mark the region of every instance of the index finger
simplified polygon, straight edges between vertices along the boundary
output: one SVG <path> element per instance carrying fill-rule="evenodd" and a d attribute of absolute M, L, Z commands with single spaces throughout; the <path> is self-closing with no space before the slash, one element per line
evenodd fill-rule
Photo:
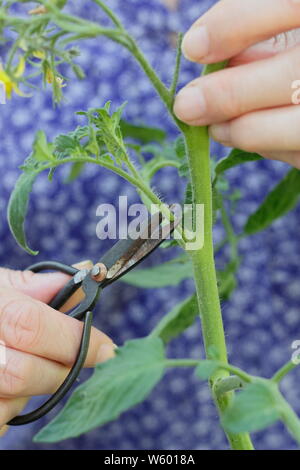
<path fill-rule="evenodd" d="M 221 0 L 206 13 L 195 22 L 184 37 L 182 47 L 184 55 L 189 59 L 197 62 L 208 63 L 212 63 L 222 61 L 231 58 L 250 46 L 285 31 L 294 29 L 300 26 L 300 0 Z"/>
<path fill-rule="evenodd" d="M 73 364 L 77 356 L 81 339 L 83 326 L 82 322 L 61 313 L 47 305 L 37 300 L 35 300 L 23 294 L 17 294 L 15 290 L 4 289 L 0 289 L 0 338 L 4 343 L 8 347 L 58 362 L 68 367 Z M 115 347 L 111 339 L 106 335 L 95 328 L 92 328 L 89 351 L 86 362 L 86 366 L 92 366 L 109 358 L 114 356 L 114 351 Z"/>

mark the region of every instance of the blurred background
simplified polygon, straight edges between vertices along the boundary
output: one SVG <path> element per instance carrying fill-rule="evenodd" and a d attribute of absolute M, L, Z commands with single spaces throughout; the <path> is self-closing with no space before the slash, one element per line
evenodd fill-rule
<path fill-rule="evenodd" d="M 42 128 L 51 139 L 59 133 L 71 131 L 80 123 L 74 112 L 102 105 L 110 99 L 115 107 L 128 100 L 124 117 L 132 123 L 142 123 L 165 128 L 172 139 L 177 135 L 162 105 L 145 77 L 127 51 L 106 39 L 81 42 L 79 62 L 86 74 L 86 79 L 80 82 L 69 73 L 71 80 L 64 89 L 65 101 L 57 109 L 52 106 L 51 90 L 35 91 L 32 98 L 15 97 L 5 105 L 1 105 L 0 126 L 0 209 L 0 265 L 13 268 L 25 268 L 34 260 L 17 246 L 9 231 L 6 219 L 7 202 L 19 172 L 18 167 L 30 152 L 35 132 Z M 229 301 L 222 305 L 230 362 L 254 374 L 270 376 L 291 356 L 291 343 L 300 337 L 300 248 L 299 229 L 300 207 L 279 221 L 265 232 L 243 240 L 240 245 L 242 258 L 238 288 Z M 29 426 L 11 429 L 0 441 L 0 449 L 221 449 L 228 448 L 207 386 L 196 378 L 191 370 L 175 370 L 168 373 L 144 403 L 125 413 L 117 420 L 78 438 L 51 445 L 33 444 L 31 438 L 50 417 Z M 102 242 L 96 238 L 96 207 L 102 203 L 114 203 L 119 195 L 127 195 L 130 203 L 138 200 L 135 190 L 117 176 L 102 169 L 90 166 L 70 185 L 65 184 L 66 169 L 58 170 L 51 184 L 43 174 L 35 184 L 27 220 L 27 233 L 31 246 L 40 251 L 38 260 L 51 259 L 71 263 L 90 258 L 95 261 L 112 242 Z M 108 5 L 119 14 L 125 25 L 137 39 L 145 54 L 166 83 L 170 83 L 175 57 L 174 38 L 177 32 L 186 30 L 190 24 L 215 2 L 210 0 L 108 0 Z M 96 326 L 110 336 L 118 346 L 128 339 L 145 336 L 163 315 L 193 291 L 192 281 L 184 281 L 177 287 L 142 290 L 120 282 L 106 290 L 97 309 Z M 240 189 L 242 196 L 233 220 L 238 231 L 267 192 L 287 172 L 288 166 L 280 162 L 261 161 L 233 169 L 228 174 L 231 185 Z M 168 346 L 169 357 L 203 357 L 200 322 L 197 323 Z M 281 425 L 277 424 L 253 436 L 257 449 L 294 449 L 296 445 Z M 180 202 L 184 188 L 174 169 L 165 169 L 157 175 L 155 186 L 166 202 Z M 300 412 L 299 368 L 283 381 L 283 391 L 296 410 Z M 83 2 L 68 1 L 70 12 L 86 18 L 101 21 L 101 13 L 96 12 L 95 4 L 87 0 Z M 179 81 L 181 86 L 199 74 L 201 68 L 184 60 Z M 158 250 L 144 265 L 152 265 L 171 256 L 164 250 Z M 219 158 L 229 151 L 213 144 L 213 151 Z M 222 229 L 218 224 L 215 229 L 216 240 L 222 236 Z M 42 402 L 42 397 L 31 401 L 32 408 Z M 91 372 L 85 372 L 81 377 L 83 381 Z"/>

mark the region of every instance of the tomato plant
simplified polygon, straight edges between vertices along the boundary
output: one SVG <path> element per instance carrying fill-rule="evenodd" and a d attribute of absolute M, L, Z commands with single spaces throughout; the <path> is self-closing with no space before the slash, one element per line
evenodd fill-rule
<path fill-rule="evenodd" d="M 35 254 L 26 241 L 24 226 L 29 196 L 36 179 L 41 172 L 48 171 L 50 181 L 55 175 L 55 169 L 62 165 L 71 165 L 70 180 L 76 179 L 85 164 L 93 164 L 115 173 L 132 184 L 146 205 L 152 203 L 158 205 L 165 217 L 171 218 L 170 211 L 153 189 L 152 180 L 156 173 L 165 166 L 173 166 L 186 183 L 185 203 L 204 206 L 204 245 L 193 250 L 189 248 L 184 227 L 181 228 L 181 238 L 175 241 L 183 250 L 181 256 L 159 266 L 130 272 L 124 281 L 142 287 L 158 287 L 177 284 L 183 279 L 194 277 L 195 293 L 166 314 L 147 337 L 131 340 L 117 350 L 116 357 L 96 367 L 92 378 L 76 389 L 63 410 L 36 437 L 36 441 L 53 442 L 79 435 L 112 420 L 145 398 L 161 378 L 168 367 L 193 367 L 200 380 L 208 380 L 212 395 L 219 413 L 221 424 L 233 449 L 253 449 L 249 432 L 265 428 L 280 419 L 296 440 L 300 444 L 300 422 L 280 391 L 281 379 L 297 365 L 292 361 L 282 367 L 273 377 L 268 379 L 251 375 L 229 363 L 222 318 L 221 301 L 229 298 L 236 285 L 236 275 L 240 262 L 238 248 L 240 239 L 265 229 L 297 205 L 300 193 L 300 170 L 290 169 L 284 179 L 271 190 L 263 202 L 247 220 L 241 233 L 235 233 L 230 216 L 235 194 L 226 181 L 226 172 L 237 165 L 246 164 L 261 159 L 259 155 L 234 149 L 223 160 L 217 161 L 211 156 L 207 127 L 189 127 L 176 118 L 172 109 L 180 71 L 181 39 L 179 34 L 178 49 L 171 86 L 167 87 L 147 60 L 137 43 L 107 4 L 99 0 L 93 1 L 107 16 L 112 25 L 105 26 L 68 13 L 64 10 L 65 0 L 39 0 L 37 8 L 28 13 L 27 2 L 7 0 L 0 4 L 0 25 L 4 39 L 8 31 L 13 31 L 14 38 L 0 72 L 8 98 L 13 92 L 21 93 L 20 86 L 30 86 L 33 79 L 40 75 L 43 82 L 53 87 L 53 102 L 59 103 L 63 98 L 64 78 L 60 71 L 61 64 L 68 64 L 79 79 L 84 79 L 84 74 L 76 62 L 81 40 L 105 36 L 130 52 L 149 79 L 178 129 L 178 137 L 172 142 L 161 129 L 137 126 L 122 119 L 123 106 L 113 110 L 113 104 L 108 102 L 99 107 L 78 112 L 84 122 L 67 134 L 60 134 L 50 143 L 43 129 L 37 132 L 31 153 L 22 166 L 22 173 L 11 196 L 8 209 L 8 218 L 11 230 L 18 243 L 31 254 Z M 206 358 L 192 359 L 186 358 L 178 359 L 166 358 L 165 345 L 192 324 L 200 314 Z M 230 259 L 224 270 L 217 271 L 215 265 L 215 252 L 228 245 L 230 249 Z M 213 226 L 217 217 L 221 217 L 226 233 L 224 240 L 218 248 L 213 243 Z M 203 74 L 213 73 L 225 66 L 225 62 L 204 67 Z M 20 13 L 13 11 L 14 3 L 23 3 L 24 12 Z M 144 159 L 145 154 L 150 155 L 151 159 Z"/>

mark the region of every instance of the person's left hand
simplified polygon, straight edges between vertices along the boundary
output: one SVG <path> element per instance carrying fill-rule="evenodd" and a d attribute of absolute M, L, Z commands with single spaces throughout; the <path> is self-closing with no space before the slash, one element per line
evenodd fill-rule
<path fill-rule="evenodd" d="M 0 268 L 0 437 L 8 428 L 4 425 L 20 413 L 26 404 L 29 397 L 54 393 L 65 379 L 76 358 L 82 334 L 83 322 L 60 313 L 47 305 L 51 300 L 70 278 L 66 275 L 59 272 L 45 273 L 35 273 L 28 271 L 13 271 L 8 269 Z M 90 367 L 113 357 L 115 352 L 115 345 L 107 335 L 93 327 L 91 331 L 91 337 L 85 367 Z M 79 292 L 68 300 L 68 306 L 64 305 L 64 311 L 72 308 L 80 302 L 84 294 Z M 93 266 L 89 260 L 75 265 L 79 269 L 89 269 Z"/>
<path fill-rule="evenodd" d="M 186 58 L 199 63 L 208 64 L 226 60 L 230 60 L 226 69 L 194 80 L 181 90 L 175 100 L 174 111 L 178 118 L 190 125 L 210 126 L 210 133 L 213 139 L 227 146 L 240 148 L 252 152 L 256 152 L 265 157 L 285 161 L 300 169 L 300 105 L 300 61 L 300 0 L 222 0 L 194 23 L 183 39 L 183 51 Z"/>

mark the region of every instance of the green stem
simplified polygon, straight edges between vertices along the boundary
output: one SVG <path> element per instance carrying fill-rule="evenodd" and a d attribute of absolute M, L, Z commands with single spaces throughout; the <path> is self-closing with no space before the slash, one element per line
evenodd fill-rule
<path fill-rule="evenodd" d="M 149 180 L 151 180 L 154 175 L 161 169 L 167 167 L 173 167 L 179 169 L 180 167 L 180 163 L 177 162 L 172 160 L 166 160 L 156 164 L 149 172 L 148 175 Z"/>
<path fill-rule="evenodd" d="M 203 334 L 206 354 L 209 359 L 216 359 L 226 364 L 228 363 L 226 345 L 219 297 L 214 259 L 214 253 L 212 237 L 212 193 L 210 167 L 210 155 L 208 131 L 206 127 L 199 128 L 189 127 L 183 130 L 185 137 L 190 170 L 193 192 L 194 204 L 204 204 L 204 248 L 189 252 L 192 261 Z M 232 392 L 217 398 L 214 392 L 214 387 L 217 381 L 228 376 L 228 371 L 219 370 L 211 377 L 210 384 L 214 400 L 221 415 L 232 399 Z M 228 432 L 227 437 L 233 449 L 253 449 L 249 435 L 245 433 L 233 434 Z"/>
<path fill-rule="evenodd" d="M 200 361 L 196 359 L 167 359 L 165 362 L 165 366 L 168 367 L 195 367 L 199 365 Z"/>
<path fill-rule="evenodd" d="M 96 159 L 92 157 L 82 156 L 84 157 L 70 157 L 48 163 L 39 168 L 38 173 L 39 173 L 48 169 L 57 167 L 64 164 L 69 163 L 92 163 L 98 165 L 107 169 L 117 174 L 137 188 L 149 199 L 151 203 L 157 206 L 162 214 L 165 216 L 168 221 L 172 221 L 174 218 L 174 214 L 170 210 L 168 206 L 161 201 L 161 200 L 144 181 L 141 176 L 137 172 L 137 176 L 133 175 L 118 167 L 113 164 L 108 162 L 103 159 Z M 183 240 L 177 240 L 183 244 L 184 242 L 184 235 L 180 226 L 177 226 L 175 230 L 179 233 Z"/>
<path fill-rule="evenodd" d="M 93 0 L 106 14 L 119 29 L 124 30 L 124 28 L 120 20 L 106 4 L 100 0 Z"/>
<path fill-rule="evenodd" d="M 248 383 L 252 381 L 252 377 L 242 370 L 230 364 L 223 362 L 218 361 L 218 365 L 220 370 L 224 370 L 236 375 L 229 378 L 227 373 L 226 379 L 237 379 L 238 377 L 239 382 L 243 381 L 244 383 Z M 167 367 L 184 367 L 189 366 L 193 367 L 201 364 L 201 360 L 189 359 L 171 359 L 167 361 Z M 218 381 L 218 387 L 220 384 Z"/>
<path fill-rule="evenodd" d="M 170 92 L 160 79 L 152 67 L 147 60 L 142 52 L 137 45 L 135 41 L 131 37 L 131 46 L 129 50 L 134 56 L 149 79 L 162 100 L 164 102 L 172 117 L 175 119 L 173 114 L 172 107 L 172 98 Z"/>
<path fill-rule="evenodd" d="M 175 95 L 178 82 L 180 69 L 182 53 L 181 48 L 182 44 L 183 34 L 179 33 L 178 37 L 177 50 L 175 65 L 175 67 L 173 75 L 173 79 L 170 87 L 170 91 L 171 101 L 174 102 Z"/>
<path fill-rule="evenodd" d="M 276 383 L 278 383 L 291 371 L 299 365 L 299 364 L 294 363 L 291 361 L 290 361 L 287 363 L 276 372 L 272 378 L 272 381 Z"/>
<path fill-rule="evenodd" d="M 294 438 L 300 445 L 300 421 L 297 415 L 279 391 L 276 399 L 280 407 L 280 415 L 283 422 L 290 433 Z"/>
<path fill-rule="evenodd" d="M 145 184 L 141 178 L 137 178 L 133 176 L 124 170 L 116 166 L 112 163 L 107 162 L 103 159 L 99 160 L 92 157 L 82 156 L 84 157 L 68 157 L 61 160 L 57 160 L 46 164 L 39 168 L 38 172 L 57 167 L 67 163 L 92 163 L 98 165 L 107 169 L 117 174 L 130 183 L 134 186 L 138 187 L 142 191 L 146 194 L 153 204 L 156 204 L 160 206 L 164 203 L 155 194 L 147 184 Z"/>

